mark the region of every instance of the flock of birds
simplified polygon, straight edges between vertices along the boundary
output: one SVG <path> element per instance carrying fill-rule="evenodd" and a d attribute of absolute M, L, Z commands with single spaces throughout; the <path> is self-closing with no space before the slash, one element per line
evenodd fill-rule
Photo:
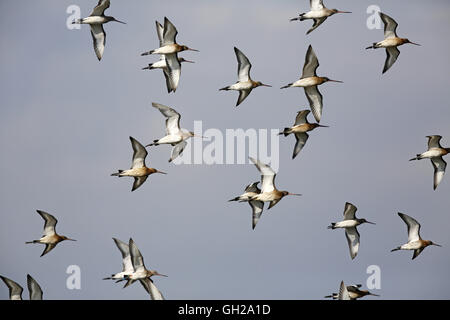
<path fill-rule="evenodd" d="M 309 137 L 308 133 L 318 127 L 327 127 L 319 124 L 323 109 L 323 98 L 317 87 L 326 82 L 343 82 L 316 75 L 316 71 L 319 66 L 318 59 L 311 45 L 307 49 L 302 75 L 300 79 L 280 88 L 300 87 L 304 89 L 311 110 L 303 110 L 298 112 L 293 126 L 286 128 L 278 134 L 286 136 L 293 134 L 296 139 L 292 159 L 299 154 Z M 187 139 L 197 136 L 193 132 L 180 128 L 180 114 L 173 108 L 154 102 L 152 106 L 159 110 L 166 119 L 166 135 L 145 146 L 134 138 L 130 137 L 133 153 L 131 169 L 119 170 L 111 176 L 134 177 L 132 192 L 143 185 L 149 175 L 156 173 L 166 173 L 146 166 L 145 161 L 148 154 L 146 147 L 170 144 L 173 148 L 169 163 L 179 156 L 187 145 Z M 177 28 L 165 17 L 163 26 L 156 20 L 156 29 L 160 47 L 142 54 L 142 56 L 160 54 L 160 60 L 150 64 L 142 70 L 162 69 L 165 79 L 168 93 L 175 92 L 179 84 L 181 72 L 181 63 L 190 61 L 178 56 L 181 51 L 199 51 L 176 43 Z M 252 210 L 252 228 L 254 229 L 262 214 L 265 202 L 269 203 L 268 209 L 272 208 L 284 197 L 289 195 L 296 196 L 302 195 L 278 190 L 275 185 L 276 172 L 267 164 L 250 157 L 250 161 L 254 164 L 261 175 L 261 180 L 248 185 L 242 194 L 228 201 L 248 202 Z M 156 276 L 167 276 L 145 268 L 143 256 L 131 237 L 128 243 L 112 238 L 122 255 L 122 271 L 105 278 L 117 282 L 126 281 L 124 288 L 139 281 L 153 300 L 165 299 L 162 294 L 155 285 L 151 277 Z M 110 0 L 100 0 L 89 17 L 73 21 L 73 23 L 90 25 L 95 54 L 100 61 L 104 53 L 106 34 L 102 25 L 112 21 L 125 23 L 103 13 L 110 5 Z M 385 48 L 387 55 L 382 73 L 390 69 L 400 54 L 398 47 L 407 43 L 418 45 L 405 38 L 398 37 L 396 32 L 397 24 L 390 16 L 380 12 L 380 17 L 384 24 L 384 40 L 373 44 L 366 49 Z M 347 202 L 344 211 L 343 220 L 330 224 L 329 229 L 344 229 L 350 253 L 351 259 L 356 257 L 359 249 L 360 237 L 357 227 L 363 223 L 376 224 L 356 217 L 357 206 Z M 238 82 L 220 89 L 225 91 L 232 90 L 238 91 L 239 95 L 236 106 L 240 105 L 255 87 L 272 86 L 251 79 L 250 72 L 252 66 L 249 60 L 238 48 L 234 47 L 238 65 Z M 430 159 L 434 168 L 434 190 L 439 185 L 445 173 L 446 163 L 442 158 L 450 152 L 450 148 L 443 148 L 440 143 L 441 135 L 428 136 L 428 150 L 410 160 Z M 420 235 L 420 225 L 414 218 L 402 213 L 397 213 L 407 226 L 408 242 L 391 250 L 414 250 L 413 260 L 429 245 L 441 246 L 429 240 L 423 240 Z M 43 236 L 39 239 L 25 243 L 30 244 L 37 243 L 46 245 L 41 257 L 50 252 L 59 242 L 67 240 L 76 240 L 57 234 L 55 228 L 58 221 L 53 215 L 40 210 L 36 211 L 45 220 Z M 310 0 L 310 11 L 301 14 L 290 21 L 313 19 L 314 23 L 308 34 L 315 30 L 329 17 L 337 13 L 351 13 L 325 7 L 322 0 Z M 342 281 L 338 292 L 324 297 L 343 300 L 354 300 L 369 295 L 378 296 L 362 289 L 360 284 L 347 286 Z M 0 276 L 9 289 L 10 300 L 21 299 L 23 288 L 17 283 L 5 277 Z M 40 285 L 28 274 L 27 282 L 31 300 L 42 299 L 43 294 Z M 307 116 L 311 111 L 317 123 L 308 123 Z"/>

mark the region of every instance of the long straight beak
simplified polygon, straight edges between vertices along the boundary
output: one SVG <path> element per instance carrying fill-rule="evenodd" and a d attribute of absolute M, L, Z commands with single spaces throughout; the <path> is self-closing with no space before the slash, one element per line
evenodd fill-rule
<path fill-rule="evenodd" d="M 164 277 L 168 277 L 168 276 L 163 274 L 157 273 L 155 273 L 155 275 Z"/>
<path fill-rule="evenodd" d="M 199 52 L 199 50 L 190 48 L 187 49 L 191 51 Z"/>
<path fill-rule="evenodd" d="M 288 195 L 297 196 L 302 196 L 302 194 L 288 193 Z"/>
<path fill-rule="evenodd" d="M 422 46 L 420 44 L 412 42 L 409 42 L 409 43 L 417 46 Z"/>
<path fill-rule="evenodd" d="M 371 222 L 367 221 L 365 222 L 371 224 L 376 225 L 376 223 Z"/>
<path fill-rule="evenodd" d="M 157 170 L 156 169 L 156 173 L 164 174 L 168 174 L 167 173 Z"/>
<path fill-rule="evenodd" d="M 332 79 L 328 80 L 328 81 L 340 83 L 343 83 L 343 81 L 335 80 L 330 80 Z"/>
<path fill-rule="evenodd" d="M 443 246 L 435 243 L 432 244 L 436 246 L 442 247 Z"/>
<path fill-rule="evenodd" d="M 381 295 L 370 293 L 369 294 L 369 295 L 374 296 L 380 297 L 379 296 Z"/>
<path fill-rule="evenodd" d="M 353 12 L 345 11 L 337 11 L 337 13 L 351 13 Z"/>
<path fill-rule="evenodd" d="M 182 62 L 195 63 L 194 61 L 186 60 L 186 59 Z"/>
<path fill-rule="evenodd" d="M 141 69 L 143 70 L 150 69 L 150 67 L 148 66 L 143 68 Z"/>
<path fill-rule="evenodd" d="M 76 241 L 78 240 L 68 238 L 65 240 Z"/>
<path fill-rule="evenodd" d="M 318 127 L 323 127 L 328 128 L 329 126 L 322 125 L 318 124 Z"/>
<path fill-rule="evenodd" d="M 261 86 L 269 87 L 273 87 L 271 85 L 263 84 L 261 84 Z"/>
<path fill-rule="evenodd" d="M 193 136 L 196 137 L 204 139 L 211 139 L 208 137 L 194 134 Z"/>
<path fill-rule="evenodd" d="M 115 21 L 122 24 L 127 24 L 125 22 L 117 20 L 118 19 L 113 20 Z"/>

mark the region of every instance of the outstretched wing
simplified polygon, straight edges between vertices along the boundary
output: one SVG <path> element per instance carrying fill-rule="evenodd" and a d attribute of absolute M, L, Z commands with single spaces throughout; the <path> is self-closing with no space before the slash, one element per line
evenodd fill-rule
<path fill-rule="evenodd" d="M 129 247 L 132 264 L 135 272 L 145 269 L 144 260 L 141 253 L 140 252 L 134 241 L 130 237 L 129 243 Z"/>
<path fill-rule="evenodd" d="M 438 135 L 434 135 L 430 136 L 427 136 L 428 140 L 428 150 L 432 149 L 433 148 L 442 148 L 440 142 L 440 141 L 442 138 L 442 136 Z"/>
<path fill-rule="evenodd" d="M 163 45 L 173 44 L 176 43 L 177 30 L 173 24 L 172 24 L 166 16 L 164 19 L 164 23 L 163 42 L 164 42 Z"/>
<path fill-rule="evenodd" d="M 430 158 L 434 168 L 434 190 L 435 190 L 442 180 L 445 173 L 445 171 L 447 164 L 443 158 L 441 157 Z"/>
<path fill-rule="evenodd" d="M 175 92 L 178 86 L 180 80 L 181 70 L 181 64 L 178 58 L 177 52 L 172 54 L 168 54 L 164 55 L 165 61 L 166 59 L 167 71 L 168 77 L 171 85 L 171 89 Z"/>
<path fill-rule="evenodd" d="M 29 294 L 30 300 L 42 300 L 43 298 L 43 292 L 37 281 L 28 274 L 27 275 L 27 283 Z"/>
<path fill-rule="evenodd" d="M 175 110 L 167 106 L 157 103 L 152 102 L 152 106 L 156 108 L 162 113 L 165 118 L 166 116 L 166 130 L 167 134 L 176 134 L 179 132 L 180 128 L 180 121 L 181 115 Z"/>
<path fill-rule="evenodd" d="M 250 157 L 249 159 L 254 163 L 258 170 L 261 174 L 261 189 L 262 193 L 271 192 L 275 189 L 274 182 L 276 175 L 275 171 L 269 166 L 268 165 L 263 163 L 258 160 L 253 159 L 255 158 Z"/>
<path fill-rule="evenodd" d="M 175 159 L 180 155 L 181 155 L 187 144 L 187 141 L 183 140 L 175 145 L 172 150 L 172 154 L 170 160 L 169 158 L 169 162 L 171 162 Z"/>
<path fill-rule="evenodd" d="M 45 255 L 50 252 L 50 251 L 56 247 L 56 244 L 46 244 L 45 248 L 40 257 L 41 257 Z"/>
<path fill-rule="evenodd" d="M 152 280 L 150 278 L 146 278 L 144 279 L 140 279 L 141 284 L 150 296 L 152 300 L 165 300 L 164 296 L 162 294 L 159 290 L 154 284 Z"/>
<path fill-rule="evenodd" d="M 238 64 L 238 81 L 241 82 L 245 82 L 250 80 L 250 70 L 252 66 L 249 60 L 248 59 L 238 48 L 234 47 L 234 50 L 237 58 Z"/>
<path fill-rule="evenodd" d="M 323 1 L 324 0 L 310 0 L 310 7 L 312 11 L 320 10 L 324 8 Z"/>
<path fill-rule="evenodd" d="M 303 111 L 299 111 L 297 114 L 294 125 L 295 126 L 303 124 L 308 123 L 307 117 L 308 115 L 311 111 L 309 110 L 301 110 Z"/>
<path fill-rule="evenodd" d="M 106 34 L 103 28 L 103 24 L 92 24 L 91 26 L 90 24 L 92 39 L 93 37 L 93 44 L 94 50 L 99 61 L 100 61 L 103 55 L 106 41 Z"/>
<path fill-rule="evenodd" d="M 40 210 L 37 210 L 37 213 L 45 220 L 44 227 L 44 232 L 43 232 L 45 236 L 51 236 L 55 235 L 56 232 L 55 229 L 57 223 L 57 219 L 55 217 L 48 213 Z"/>
<path fill-rule="evenodd" d="M 256 186 L 259 184 L 259 180 L 258 182 L 255 182 L 249 185 L 245 188 L 245 192 L 247 193 L 248 192 L 260 193 L 261 190 Z"/>
<path fill-rule="evenodd" d="M 390 17 L 387 15 L 381 12 L 379 12 L 379 14 L 384 24 L 384 33 L 385 39 L 397 37 L 396 30 L 398 25 L 395 20 Z"/>
<path fill-rule="evenodd" d="M 248 202 L 252 209 L 252 229 L 255 229 L 256 225 L 258 222 L 262 214 L 263 210 L 264 203 L 261 201 L 253 200 Z"/>
<path fill-rule="evenodd" d="M 236 105 L 236 107 L 240 105 L 247 97 L 251 92 L 252 90 L 250 89 L 248 90 L 241 90 L 239 91 L 239 95 Z"/>
<path fill-rule="evenodd" d="M 383 74 L 391 68 L 391 67 L 396 61 L 400 53 L 399 49 L 396 47 L 389 47 L 387 48 L 386 49 L 386 58 L 383 70 Z"/>
<path fill-rule="evenodd" d="M 347 288 L 342 280 L 341 282 L 338 296 L 338 300 L 350 300 L 350 297 Z"/>
<path fill-rule="evenodd" d="M 317 57 L 311 45 L 308 48 L 305 58 L 305 62 L 302 73 L 302 77 L 300 78 L 306 78 L 316 76 L 316 69 L 318 68 L 319 64 Z"/>
<path fill-rule="evenodd" d="M 355 219 L 355 215 L 357 210 L 356 206 L 348 202 L 345 204 L 344 215 L 344 220 L 353 220 Z"/>
<path fill-rule="evenodd" d="M 164 29 L 162 25 L 157 21 L 155 21 L 157 34 L 159 41 L 159 46 L 162 47 L 163 45 L 164 33 Z"/>
<path fill-rule="evenodd" d="M 103 16 L 106 9 L 110 7 L 110 0 L 99 0 L 97 6 L 95 7 L 94 8 L 90 15 L 91 16 Z"/>
<path fill-rule="evenodd" d="M 135 191 L 137 189 L 147 180 L 148 176 L 143 176 L 139 177 L 134 177 L 134 181 L 133 183 L 132 190 L 130 191 Z"/>
<path fill-rule="evenodd" d="M 142 144 L 132 137 L 130 135 L 130 140 L 132 145 L 133 151 L 132 165 L 131 169 L 137 168 L 141 168 L 145 166 L 145 159 L 148 154 L 147 150 L 145 148 Z"/>
<path fill-rule="evenodd" d="M 345 228 L 345 232 L 349 248 L 351 258 L 354 259 L 358 253 L 360 241 L 360 237 L 359 232 L 358 232 L 356 227 L 353 227 L 349 228 Z"/>
<path fill-rule="evenodd" d="M 314 22 L 312 27 L 308 30 L 306 34 L 309 34 L 310 33 L 320 26 L 327 18 L 328 17 L 323 17 L 325 18 L 321 18 L 313 19 Z"/>
<path fill-rule="evenodd" d="M 306 133 L 297 133 L 295 134 L 296 142 L 294 149 L 292 158 L 294 159 L 302 149 L 306 143 L 309 137 L 310 136 Z"/>
<path fill-rule="evenodd" d="M 9 290 L 9 299 L 12 300 L 22 300 L 21 294 L 22 296 L 23 289 L 19 284 L 12 280 L 8 278 L 1 276 L 0 277 L 8 288 Z"/>
<path fill-rule="evenodd" d="M 122 259 L 122 272 L 133 272 L 133 266 L 132 266 L 130 254 L 129 249 L 129 245 L 126 243 L 122 241 L 115 238 L 113 238 L 114 241 L 117 247 L 121 253 Z"/>
<path fill-rule="evenodd" d="M 171 82 L 170 77 L 166 68 L 163 68 L 162 70 L 165 77 L 167 90 L 168 92 L 169 93 L 173 91 Z M 165 59 L 165 57 L 162 58 Z"/>
<path fill-rule="evenodd" d="M 317 86 L 310 86 L 304 88 L 305 94 L 309 102 L 311 110 L 317 122 L 320 122 L 322 113 L 323 105 L 323 97 L 321 93 L 319 91 Z"/>
<path fill-rule="evenodd" d="M 420 240 L 420 224 L 413 218 L 405 214 L 399 212 L 398 214 L 405 223 L 406 223 L 408 232 L 408 242 L 412 242 L 415 241 Z"/>

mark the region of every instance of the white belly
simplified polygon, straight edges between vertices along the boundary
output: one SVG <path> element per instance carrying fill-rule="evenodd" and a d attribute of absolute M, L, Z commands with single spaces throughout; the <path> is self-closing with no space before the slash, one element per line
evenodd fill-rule
<path fill-rule="evenodd" d="M 252 89 L 252 83 L 249 81 L 245 81 L 247 82 L 239 82 L 234 84 L 229 87 L 230 90 L 247 90 Z"/>
<path fill-rule="evenodd" d="M 345 220 L 343 221 L 338 222 L 333 226 L 336 228 L 345 228 L 354 227 L 358 225 L 358 222 L 355 220 Z"/>
<path fill-rule="evenodd" d="M 93 16 L 89 17 L 82 19 L 81 23 L 84 24 L 102 24 L 106 22 L 107 22 L 106 19 L 100 16 Z"/>
<path fill-rule="evenodd" d="M 175 144 L 180 142 L 183 140 L 181 136 L 179 135 L 168 135 L 158 140 L 158 144 Z"/>
<path fill-rule="evenodd" d="M 423 158 L 429 158 L 438 157 L 442 155 L 443 153 L 441 149 L 431 149 L 427 151 L 423 153 L 422 153 L 420 157 Z"/>
<path fill-rule="evenodd" d="M 162 59 L 152 64 L 153 69 L 154 68 L 163 69 L 167 67 L 167 65 L 165 59 Z"/>
<path fill-rule="evenodd" d="M 413 250 L 420 249 L 422 245 L 419 241 L 415 241 L 402 245 L 401 248 L 403 250 Z"/>
<path fill-rule="evenodd" d="M 129 276 L 132 280 L 137 280 L 142 279 L 147 277 L 147 272 L 146 274 L 145 270 L 140 271 L 134 272 Z"/>
<path fill-rule="evenodd" d="M 128 276 L 132 274 L 132 272 L 119 272 L 121 273 L 117 273 L 112 276 L 113 279 L 123 279 L 124 276 Z"/>
<path fill-rule="evenodd" d="M 308 78 L 301 79 L 296 81 L 292 84 L 292 87 L 307 87 L 315 85 L 317 85 L 317 82 L 315 78 L 308 77 Z"/>
<path fill-rule="evenodd" d="M 247 192 L 245 193 L 240 196 L 239 197 L 239 201 L 248 201 L 253 197 L 257 195 L 257 193 L 253 192 Z"/>
<path fill-rule="evenodd" d="M 302 17 L 306 19 L 316 19 L 320 18 L 327 17 L 330 15 L 326 10 L 322 9 L 320 10 L 318 10 L 310 11 L 304 14 Z"/>
<path fill-rule="evenodd" d="M 256 198 L 257 198 L 257 200 L 265 202 L 269 202 L 274 200 L 274 194 L 272 193 L 260 193 L 262 194 L 258 194 Z"/>
<path fill-rule="evenodd" d="M 384 40 L 377 43 L 376 46 L 379 47 L 384 48 L 393 47 L 401 45 L 398 41 L 398 39 L 396 38 L 388 38 Z"/>
<path fill-rule="evenodd" d="M 168 45 L 161 47 L 153 51 L 155 52 L 152 53 L 157 54 L 170 54 L 178 52 L 175 46 L 173 45 Z"/>

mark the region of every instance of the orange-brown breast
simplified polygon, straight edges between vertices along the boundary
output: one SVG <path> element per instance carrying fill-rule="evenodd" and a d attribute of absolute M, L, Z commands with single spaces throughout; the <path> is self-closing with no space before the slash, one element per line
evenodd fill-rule
<path fill-rule="evenodd" d="M 146 169 L 146 175 L 150 175 L 157 172 L 157 170 L 153 168 L 149 168 L 148 167 L 144 168 Z"/>
<path fill-rule="evenodd" d="M 292 128 L 292 132 L 297 133 L 303 133 L 308 132 L 316 128 L 317 126 L 317 124 L 313 123 L 305 123 L 296 126 Z"/>

